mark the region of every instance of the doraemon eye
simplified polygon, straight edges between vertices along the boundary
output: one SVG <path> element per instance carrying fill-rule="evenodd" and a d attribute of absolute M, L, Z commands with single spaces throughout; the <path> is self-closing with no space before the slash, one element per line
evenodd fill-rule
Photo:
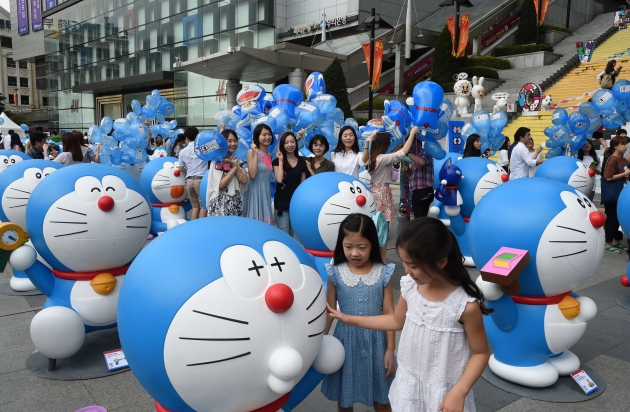
<path fill-rule="evenodd" d="M 30 168 L 25 170 L 23 174 L 24 182 L 30 185 L 34 186 L 38 184 L 41 180 L 43 176 L 42 172 L 40 169 L 36 168 Z"/>
<path fill-rule="evenodd" d="M 301 266 L 295 254 L 287 246 L 280 242 L 276 241 L 268 241 L 263 246 L 263 253 L 273 279 L 279 283 L 284 283 L 292 289 L 297 290 L 301 288 L 304 282 L 304 274 Z"/>
<path fill-rule="evenodd" d="M 50 167 L 45 167 L 42 172 L 43 172 L 43 176 L 45 177 L 54 172 L 58 169 Z"/>
<path fill-rule="evenodd" d="M 350 200 L 354 199 L 356 195 L 356 190 L 352 184 L 348 182 L 344 181 L 338 184 L 339 192 L 345 197 Z"/>
<path fill-rule="evenodd" d="M 103 194 L 111 197 L 115 200 L 122 200 L 126 198 L 127 194 L 127 189 L 125 183 L 119 178 L 112 175 L 108 175 L 103 177 L 102 181 L 102 185 L 104 190 Z"/>
<path fill-rule="evenodd" d="M 567 191 L 563 191 L 560 196 L 567 209 L 571 211 L 576 217 L 584 219 L 588 217 L 589 210 L 587 209 L 585 204 L 582 198 L 573 193 Z"/>
<path fill-rule="evenodd" d="M 220 265 L 224 280 L 231 291 L 239 297 L 248 300 L 257 298 L 263 295 L 269 286 L 271 277 L 269 271 L 269 267 L 261 255 L 255 250 L 249 247 L 242 245 L 235 245 L 224 250 L 220 258 Z"/>
<path fill-rule="evenodd" d="M 89 203 L 95 202 L 101 197 L 103 190 L 101 183 L 98 179 L 92 176 L 86 176 L 78 179 L 75 183 L 75 192 L 78 198 L 83 201 Z"/>
<path fill-rule="evenodd" d="M 358 181 L 354 181 L 353 184 L 355 189 L 355 193 L 358 195 L 366 195 L 367 191 L 366 187 L 360 182 Z"/>
<path fill-rule="evenodd" d="M 9 159 L 5 156 L 0 156 L 0 161 L 1 159 L 2 163 L 6 165 L 9 164 Z"/>
<path fill-rule="evenodd" d="M 16 155 L 12 155 L 9 157 L 11 165 L 12 164 L 14 164 L 23 160 L 22 158 Z"/>
<path fill-rule="evenodd" d="M 583 198 L 584 202 L 588 208 L 591 208 L 593 206 L 591 202 L 590 202 L 588 198 Z"/>

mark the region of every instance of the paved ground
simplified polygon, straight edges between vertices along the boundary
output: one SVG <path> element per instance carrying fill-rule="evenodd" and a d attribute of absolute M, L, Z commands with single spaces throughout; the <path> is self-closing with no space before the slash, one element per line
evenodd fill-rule
<path fill-rule="evenodd" d="M 0 412 L 72 412 L 88 405 L 101 405 L 111 412 L 149 412 L 154 410 L 152 400 L 138 383 L 130 371 L 105 378 L 83 381 L 61 382 L 38 378 L 25 369 L 25 360 L 34 350 L 29 334 L 29 323 L 44 301 L 43 296 L 23 297 L 0 296 Z M 597 371 L 606 382 L 606 389 L 602 395 L 590 401 L 569 404 L 542 402 L 519 397 L 499 389 L 480 379 L 474 387 L 477 410 L 481 412 L 494 411 L 508 412 L 517 411 L 630 411 L 630 393 L 627 389 L 627 377 L 630 370 L 630 313 L 614 303 L 619 296 L 630 295 L 630 288 L 623 288 L 618 281 L 620 275 L 626 272 L 628 256 L 605 254 L 599 269 L 591 279 L 579 289 L 579 294 L 592 298 L 598 306 L 598 316 L 588 324 L 585 336 L 571 349 L 583 362 Z M 295 411 L 308 412 L 337 411 L 335 403 L 327 401 L 317 388 Z M 393 247 L 397 225 L 394 221 L 389 242 L 388 261 L 400 263 Z M 398 289 L 398 279 L 403 275 L 402 266 L 397 266 L 395 284 Z M 8 280 L 10 272 L 0 273 L 0 282 Z M 357 404 L 356 411 L 372 411 L 373 409 Z M 471 271 L 471 276 L 478 276 L 477 271 Z M 395 289 L 395 300 L 400 296 Z"/>

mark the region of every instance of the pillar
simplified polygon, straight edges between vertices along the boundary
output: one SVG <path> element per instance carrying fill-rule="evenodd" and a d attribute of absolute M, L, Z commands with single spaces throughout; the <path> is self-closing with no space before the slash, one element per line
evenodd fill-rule
<path fill-rule="evenodd" d="M 472 52 L 474 56 L 480 55 L 481 49 L 481 36 L 477 36 L 479 37 L 475 37 L 472 42 L 473 48 L 473 52 Z"/>
<path fill-rule="evenodd" d="M 405 63 L 405 57 L 402 52 L 402 48 L 399 42 L 395 46 L 395 61 L 394 84 L 394 94 L 398 96 L 403 94 L 404 79 Z"/>
<path fill-rule="evenodd" d="M 289 73 L 288 78 L 289 84 L 290 84 L 297 87 L 301 90 L 303 89 L 305 80 L 306 80 L 305 76 L 305 72 L 300 68 L 295 68 Z"/>
<path fill-rule="evenodd" d="M 239 79 L 231 79 L 226 82 L 227 105 L 227 109 L 231 109 L 237 104 L 236 101 L 237 95 L 242 88 L 242 84 L 241 84 Z"/>

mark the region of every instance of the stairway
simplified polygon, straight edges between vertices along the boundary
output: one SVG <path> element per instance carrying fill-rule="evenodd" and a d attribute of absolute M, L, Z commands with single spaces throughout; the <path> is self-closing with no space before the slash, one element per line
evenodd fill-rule
<path fill-rule="evenodd" d="M 618 30 L 609 38 L 599 46 L 596 43 L 596 47 L 591 58 L 591 62 L 597 62 L 606 61 L 611 59 L 615 59 L 617 60 L 630 58 L 630 30 Z M 628 67 L 629 71 L 630 67 Z"/>

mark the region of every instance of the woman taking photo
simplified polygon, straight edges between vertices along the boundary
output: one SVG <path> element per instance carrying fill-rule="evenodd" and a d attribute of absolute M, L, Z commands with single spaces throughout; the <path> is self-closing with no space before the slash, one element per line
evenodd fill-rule
<path fill-rule="evenodd" d="M 588 168 L 594 170 L 596 175 L 601 175 L 600 165 L 600 161 L 598 156 L 594 148 L 590 139 L 586 139 L 586 141 L 583 146 L 583 147 L 579 149 L 577 155 L 578 159 L 583 161 Z M 595 185 L 594 185 L 591 193 L 587 195 L 591 201 L 594 199 L 595 191 Z"/>
<path fill-rule="evenodd" d="M 359 161 L 361 157 L 361 153 L 359 153 L 359 147 L 356 132 L 352 126 L 345 126 L 340 129 L 338 144 L 331 154 L 330 159 L 335 164 L 335 171 L 351 175 L 358 178 L 359 174 Z"/>
<path fill-rule="evenodd" d="M 243 202 L 243 216 L 262 221 L 272 225 L 272 220 L 270 182 L 272 170 L 271 155 L 268 150 L 275 140 L 271 129 L 265 124 L 260 124 L 255 127 L 253 134 L 253 143 L 246 156 L 248 167 L 249 180 L 248 188 L 245 194 Z"/>
<path fill-rule="evenodd" d="M 491 149 L 487 149 L 485 154 L 481 154 L 481 137 L 477 134 L 471 134 L 467 139 L 464 152 L 464 158 L 471 157 L 488 157 L 489 154 Z"/>
<path fill-rule="evenodd" d="M 325 172 L 335 171 L 335 164 L 329 160 L 325 159 L 324 154 L 328 152 L 329 148 L 329 144 L 325 136 L 317 135 L 311 139 L 308 149 L 315 155 L 312 157 L 305 158 L 307 166 L 310 176 L 320 173 Z"/>
<path fill-rule="evenodd" d="M 77 140 L 80 146 L 83 156 L 83 163 L 90 163 L 92 162 L 99 163 L 100 157 L 100 152 L 98 156 L 94 152 L 85 142 L 84 136 L 81 132 L 77 131 L 73 131 L 72 133 Z"/>
<path fill-rule="evenodd" d="M 603 73 L 600 73 L 600 75 L 604 75 L 599 79 L 602 88 L 611 89 L 615 82 L 618 75 L 623 67 L 622 65 L 615 69 L 616 64 L 616 60 L 610 60 L 607 64 L 605 69 Z"/>
<path fill-rule="evenodd" d="M 179 154 L 179 153 L 185 146 L 185 136 L 183 133 L 179 133 L 181 134 L 178 134 L 176 139 L 174 143 L 173 142 L 172 150 L 169 154 L 169 156 L 178 158 Z"/>
<path fill-rule="evenodd" d="M 604 227 L 605 231 L 605 251 L 611 253 L 618 253 L 626 248 L 620 242 L 623 238 L 623 234 L 618 230 L 619 224 L 617 213 L 617 201 L 630 173 L 628 169 L 628 161 L 624 158 L 624 154 L 627 148 L 627 140 L 625 137 L 615 136 L 610 140 L 610 144 L 604 155 L 603 170 L 601 181 L 601 203 L 604 204 L 606 219 Z"/>
<path fill-rule="evenodd" d="M 234 152 L 238 149 L 239 141 L 235 131 L 229 129 L 221 130 L 221 133 L 226 139 L 228 146 L 228 152 L 221 162 L 212 161 L 208 171 L 208 182 L 206 198 L 207 216 L 243 216 L 243 202 L 241 192 L 241 186 L 248 183 L 247 173 L 242 167 L 240 160 L 234 156 Z"/>
<path fill-rule="evenodd" d="M 303 158 L 296 155 L 297 147 L 297 142 L 303 135 L 306 130 L 303 129 L 298 132 L 298 138 L 291 132 L 285 132 L 280 139 L 277 157 L 272 163 L 275 178 L 277 182 L 277 186 L 274 198 L 274 202 L 276 226 L 291 236 L 293 236 L 293 230 L 290 222 L 289 213 L 290 202 L 293 195 L 299 184 L 304 181 L 309 173 L 306 162 Z"/>
<path fill-rule="evenodd" d="M 64 164 L 65 166 L 83 163 L 83 155 L 82 151 L 81 146 L 78 141 L 74 134 L 68 132 L 61 135 L 61 140 L 63 147 L 63 152 L 58 155 L 53 161 L 57 162 Z"/>

